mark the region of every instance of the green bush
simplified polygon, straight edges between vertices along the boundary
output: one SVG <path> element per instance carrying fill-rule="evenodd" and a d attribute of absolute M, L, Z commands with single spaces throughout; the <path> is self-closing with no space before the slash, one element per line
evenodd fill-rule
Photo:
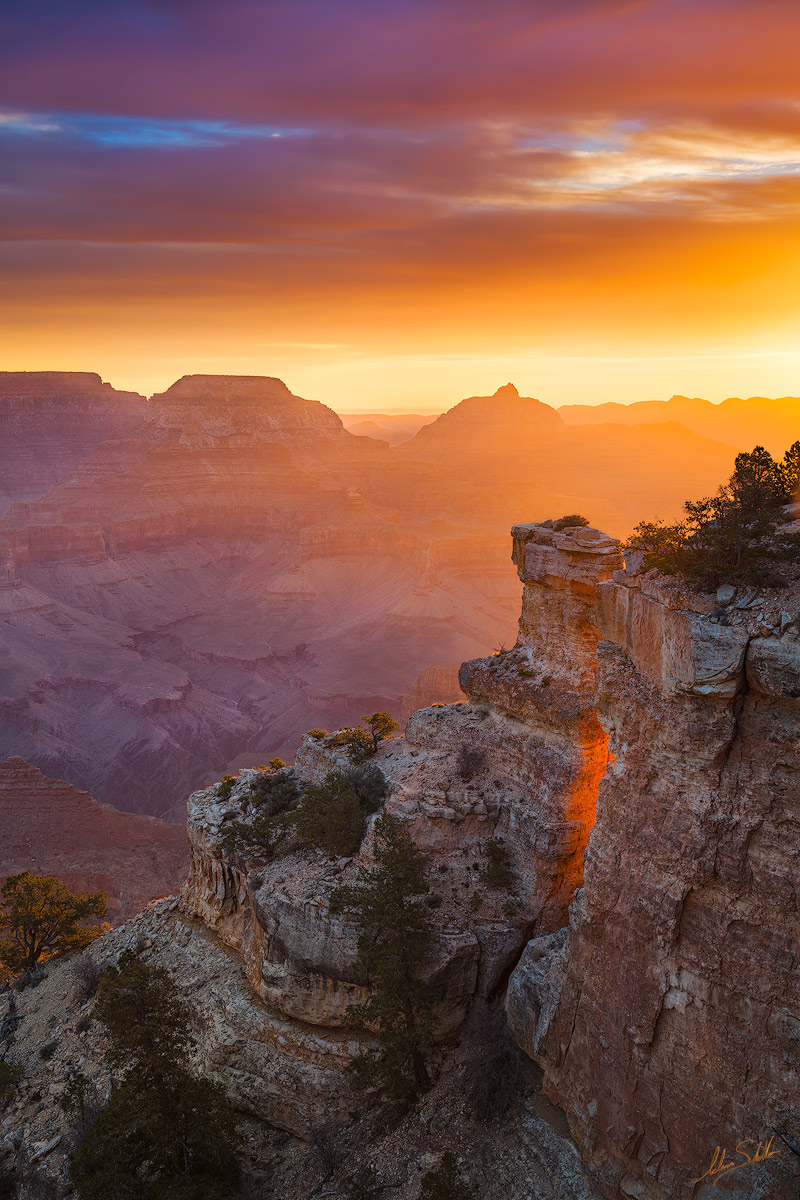
<path fill-rule="evenodd" d="M 353 763 L 360 764 L 376 753 L 380 742 L 394 733 L 399 727 L 389 713 L 377 712 L 362 718 L 362 724 L 358 726 L 347 726 L 340 730 L 337 736 L 337 743 L 347 748 L 346 752 Z"/>
<path fill-rule="evenodd" d="M 511 862 L 508 851 L 504 843 L 500 839 L 494 838 L 486 843 L 487 865 L 481 872 L 480 879 L 490 888 L 506 887 L 513 882 L 513 874 Z"/>
<path fill-rule="evenodd" d="M 381 807 L 381 803 L 387 792 L 387 784 L 384 774 L 376 764 L 368 762 L 364 764 L 351 766 L 341 773 L 345 784 L 354 791 L 358 798 L 363 811 L 368 814 L 374 813 Z"/>
<path fill-rule="evenodd" d="M 58 1048 L 58 1043 L 52 1040 L 42 1044 L 39 1050 L 39 1055 L 42 1060 L 49 1061 L 55 1054 Z"/>
<path fill-rule="evenodd" d="M 81 1200 L 226 1200 L 235 1192 L 237 1173 L 235 1153 L 239 1138 L 231 1106 L 218 1084 L 195 1076 L 190 1066 L 195 1043 L 191 1031 L 190 1013 L 165 969 L 146 964 L 128 950 L 120 957 L 119 968 L 109 972 L 101 982 L 95 1015 L 108 1029 L 109 1044 L 105 1059 L 116 1075 L 110 1099 L 93 1124 L 81 1148 L 71 1158 L 71 1175 Z"/>
<path fill-rule="evenodd" d="M 261 811 L 271 816 L 287 811 L 296 803 L 301 789 L 294 771 L 287 767 L 265 774 L 259 775 L 250 785 L 251 803 Z"/>
<path fill-rule="evenodd" d="M 237 778 L 230 774 L 225 774 L 222 779 L 217 785 L 216 790 L 219 798 L 225 800 L 229 798 L 235 785 L 237 782 Z"/>
<path fill-rule="evenodd" d="M 331 856 L 352 856 L 358 851 L 364 834 L 365 819 L 358 796 L 341 772 L 329 772 L 322 784 L 309 784 L 303 789 L 298 806 L 291 814 L 291 821 L 298 833 L 308 844 L 322 849 Z"/>
<path fill-rule="evenodd" d="M 793 444 L 779 463 L 765 449 L 757 445 L 752 452 L 738 454 L 730 480 L 718 489 L 716 495 L 684 503 L 684 521 L 669 525 L 660 520 L 640 523 L 624 547 L 626 551 L 642 551 L 645 569 L 654 568 L 664 573 L 680 575 L 689 586 L 703 590 L 715 590 L 722 582 L 780 587 L 786 582 L 784 567 L 800 555 L 800 536 L 780 531 L 786 519 L 784 511 L 786 504 L 797 497 L 800 448 L 800 441 Z"/>

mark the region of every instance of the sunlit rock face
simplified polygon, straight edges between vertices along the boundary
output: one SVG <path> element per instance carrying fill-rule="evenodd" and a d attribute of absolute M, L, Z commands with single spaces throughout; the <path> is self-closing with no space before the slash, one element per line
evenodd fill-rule
<path fill-rule="evenodd" d="M 688 1197 L 719 1145 L 732 1153 L 742 1139 L 767 1140 L 775 1127 L 793 1129 L 793 1104 L 799 1091 L 800 988 L 797 975 L 800 794 L 797 749 L 800 724 L 796 614 L 784 614 L 782 635 L 751 615 L 755 594 L 722 612 L 713 597 L 688 596 L 672 584 L 619 571 L 594 589 L 598 641 L 593 676 L 585 676 L 585 701 L 608 735 L 609 767 L 598 788 L 596 820 L 586 851 L 584 884 L 571 907 L 569 927 L 531 941 L 511 977 L 506 1007 L 519 1042 L 544 1068 L 546 1092 L 564 1109 L 581 1152 L 609 1196 Z M 768 1196 L 788 1169 L 778 1156 L 729 1178 L 733 1194 Z"/>
<path fill-rule="evenodd" d="M 404 820 L 425 859 L 435 904 L 436 949 L 424 972 L 440 989 L 436 1039 L 446 1040 L 457 1033 L 476 998 L 499 994 L 527 941 L 563 927 L 571 898 L 582 879 L 582 856 L 594 817 L 596 790 L 608 758 L 605 734 L 584 695 L 595 679 L 597 631 L 594 592 L 622 563 L 616 542 L 588 529 L 557 533 L 540 526 L 515 528 L 515 559 L 527 589 L 517 647 L 462 665 L 460 680 L 467 702 L 427 707 L 412 714 L 403 737 L 382 743 L 374 760 L 389 784 L 385 811 Z M 373 843 L 371 823 L 357 859 L 338 862 L 299 847 L 271 861 L 246 862 L 219 849 L 227 822 L 247 816 L 252 773 L 243 771 L 229 798 L 222 801 L 213 787 L 190 797 L 188 824 L 193 864 L 182 894 L 185 911 L 195 915 L 243 959 L 248 980 L 265 1008 L 265 1040 L 282 1048 L 286 1079 L 314 1052 L 321 1079 L 320 1095 L 334 1108 L 352 1104 L 342 1069 L 362 1043 L 348 1024 L 346 1007 L 366 994 L 356 975 L 357 932 L 350 918 L 329 912 L 328 897 L 336 883 L 352 879 L 359 865 L 370 865 Z M 330 769 L 348 764 L 334 735 L 305 738 L 294 767 L 301 778 L 319 782 Z M 318 1100 L 291 1091 L 269 1118 L 301 1131 L 318 1115 Z M 493 890 L 482 879 L 489 839 L 503 841 L 511 864 L 512 883 Z"/>

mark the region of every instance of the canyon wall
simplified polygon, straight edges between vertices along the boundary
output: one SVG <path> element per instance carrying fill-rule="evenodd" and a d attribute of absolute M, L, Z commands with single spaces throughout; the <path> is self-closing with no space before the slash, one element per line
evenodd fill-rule
<path fill-rule="evenodd" d="M 800 988 L 797 975 L 800 795 L 797 750 L 800 715 L 800 648 L 797 588 L 783 593 L 721 592 L 723 601 L 688 595 L 667 582 L 616 570 L 611 579 L 598 575 L 593 590 L 597 643 L 585 697 L 608 736 L 609 765 L 597 793 L 597 814 L 585 857 L 585 879 L 571 907 L 568 928 L 531 940 L 510 979 L 508 1016 L 522 1047 L 544 1067 L 547 1094 L 564 1109 L 583 1156 L 608 1195 L 655 1199 L 692 1196 L 717 1147 L 726 1149 L 728 1162 L 742 1163 L 734 1148 L 746 1138 L 751 1153 L 778 1128 L 796 1135 L 800 1052 Z M 516 555 L 526 589 L 522 628 L 548 628 L 553 597 L 541 595 L 539 531 L 532 529 Z M 729 1195 L 782 1196 L 776 1184 L 792 1173 L 792 1155 L 775 1139 L 783 1154 L 724 1179 Z M 556 593 L 574 573 L 575 556 L 550 552 Z M 540 670 L 564 659 L 565 649 L 543 636 L 536 649 Z"/>
<path fill-rule="evenodd" d="M 37 449 L 41 470 L 52 469 L 46 495 L 23 489 L 0 520 L 0 754 L 15 754 L 121 808 L 182 820 L 186 793 L 230 769 L 293 754 L 306 728 L 341 725 L 379 708 L 399 713 L 404 695 L 425 668 L 444 667 L 500 639 L 513 627 L 516 584 L 499 542 L 478 516 L 471 526 L 434 520 L 455 491 L 445 471 L 390 463 L 388 446 L 348 434 L 330 408 L 293 395 L 279 379 L 188 376 L 148 402 L 116 392 L 93 376 L 33 374 L 1 376 L 10 427 Z M 57 449 L 71 421 L 84 450 L 65 477 Z"/>
<path fill-rule="evenodd" d="M 437 937 L 425 975 L 440 991 L 431 1066 L 437 1088 L 458 1088 L 459 1042 L 468 1049 L 477 1035 L 468 1020 L 484 1001 L 502 998 L 516 1041 L 541 1068 L 544 1094 L 561 1110 L 594 1184 L 613 1200 L 683 1200 L 695 1194 L 718 1146 L 734 1162 L 737 1142 L 765 1143 L 775 1128 L 795 1135 L 800 1001 L 797 982 L 799 586 L 776 592 L 722 589 L 718 598 L 686 594 L 672 582 L 625 569 L 617 542 L 597 530 L 544 523 L 513 528 L 513 555 L 524 589 L 517 645 L 461 665 L 462 703 L 431 705 L 410 715 L 404 736 L 382 742 L 373 760 L 388 781 L 384 811 L 403 819 L 425 858 Z M 225 1085 L 236 1107 L 305 1138 L 323 1121 L 357 1119 L 364 1106 L 343 1069 L 371 1040 L 348 1024 L 347 1005 L 366 995 L 355 969 L 357 930 L 349 916 L 329 911 L 330 892 L 373 861 L 373 816 L 357 855 L 339 860 L 290 839 L 276 856 L 224 850 L 223 835 L 231 821 L 251 819 L 259 770 L 244 769 L 226 797 L 215 784 L 189 798 L 190 871 L 179 900 L 163 903 L 97 945 L 106 960 L 127 944 L 168 967 L 202 1015 L 197 1062 Z M 789 1200 L 793 1159 L 781 1142 L 779 1152 L 724 1179 L 728 1195 Z M 315 782 L 348 763 L 334 734 L 304 738 L 294 768 L 300 779 Z M 576 1174 L 570 1142 L 560 1137 L 541 1196 L 591 1196 L 593 1187 Z M 485 876 L 491 841 L 504 845 L 511 877 L 496 887 Z M 485 1195 L 523 1200 L 532 1189 L 514 1176 Z"/>
<path fill-rule="evenodd" d="M 184 829 L 150 817 L 122 813 L 110 806 L 97 804 L 90 796 L 62 780 L 49 778 L 17 756 L 0 763 L 0 885 L 7 877 L 27 870 L 39 875 L 54 875 L 73 891 L 104 891 L 110 920 L 114 923 L 129 919 L 153 899 L 174 894 L 186 876 L 189 856 Z"/>

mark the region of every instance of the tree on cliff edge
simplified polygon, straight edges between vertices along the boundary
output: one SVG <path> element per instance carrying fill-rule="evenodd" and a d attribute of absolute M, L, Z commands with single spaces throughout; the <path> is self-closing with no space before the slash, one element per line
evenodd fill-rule
<path fill-rule="evenodd" d="M 109 1102 L 99 1115 L 83 1145 L 71 1160 L 72 1176 L 81 1200 L 226 1200 L 234 1193 L 237 1177 L 235 1149 L 237 1143 L 236 1120 L 221 1088 L 209 1080 L 198 1078 L 187 1066 L 194 1042 L 190 1029 L 189 1013 L 174 983 L 163 968 L 151 966 L 127 950 L 102 982 L 93 1015 L 106 1026 L 111 1041 L 105 1058 L 116 1074 Z"/>
<path fill-rule="evenodd" d="M 7 878 L 0 892 L 0 962 L 13 975 L 29 972 L 52 957 L 84 948 L 100 933 L 97 922 L 106 915 L 106 901 L 103 892 L 74 894 L 55 877 L 34 875 L 28 871 Z"/>
<path fill-rule="evenodd" d="M 680 574 L 691 586 L 711 590 L 725 582 L 781 587 L 785 581 L 781 568 L 800 554 L 800 537 L 781 528 L 788 519 L 785 506 L 797 499 L 800 470 L 800 442 L 795 442 L 781 461 L 774 460 L 767 450 L 757 445 L 752 452 L 736 455 L 734 472 L 714 496 L 684 503 L 685 520 L 669 526 L 660 521 L 639 523 L 625 548 L 644 551 L 645 567 L 653 567 L 667 574 Z"/>
<path fill-rule="evenodd" d="M 421 854 L 401 821 L 387 814 L 376 821 L 375 868 L 360 870 L 357 884 L 337 887 L 329 898 L 332 912 L 350 911 L 356 915 L 360 930 L 356 968 L 359 976 L 372 987 L 369 999 L 362 1004 L 349 1006 L 347 1016 L 358 1029 L 376 1029 L 378 1047 L 355 1058 L 349 1069 L 356 1087 L 380 1086 L 388 1098 L 400 1108 L 408 1108 L 430 1084 L 425 1058 L 432 1034 L 435 993 L 418 975 L 431 954 L 434 932 L 424 896 L 429 892 Z"/>

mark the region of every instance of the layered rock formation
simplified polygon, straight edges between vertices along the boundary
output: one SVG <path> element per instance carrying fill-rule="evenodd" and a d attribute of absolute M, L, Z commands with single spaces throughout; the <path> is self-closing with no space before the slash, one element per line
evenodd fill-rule
<path fill-rule="evenodd" d="M 520 396 L 510 383 L 491 396 L 469 398 L 442 415 L 397 449 L 397 454 L 409 461 L 420 459 L 448 469 L 496 523 L 499 532 L 524 515 L 582 514 L 622 537 L 640 520 L 649 517 L 678 518 L 684 500 L 712 491 L 731 471 L 735 454 L 732 447 L 687 429 L 671 411 L 665 411 L 659 424 L 571 424 L 563 419 L 560 412 L 533 398 Z"/>
<path fill-rule="evenodd" d="M 154 898 L 175 894 L 185 876 L 188 864 L 188 846 L 183 828 L 148 817 L 125 814 L 110 806 L 97 804 L 92 798 L 64 781 L 47 777 L 17 756 L 0 763 L 0 884 L 7 876 L 29 870 L 34 874 L 55 875 L 73 891 L 103 891 L 106 896 L 109 920 L 115 923 L 130 918 Z"/>
<path fill-rule="evenodd" d="M 13 500 L 40 496 L 65 477 L 98 444 L 110 438 L 124 437 L 136 430 L 145 419 L 146 401 L 139 394 L 119 391 L 101 380 L 98 374 L 87 372 L 0 372 L 0 515 Z"/>
<path fill-rule="evenodd" d="M 565 534 L 543 534 L 536 577 L 529 558 L 526 577 L 530 585 L 517 649 L 464 664 L 459 678 L 468 702 L 419 710 L 408 721 L 405 737 L 382 745 L 375 759 L 390 787 L 384 810 L 403 819 L 428 861 L 431 885 L 436 897 L 437 951 L 426 970 L 441 990 L 437 1037 L 446 1040 L 457 1032 L 475 999 L 496 996 L 530 935 L 551 932 L 565 925 L 568 905 L 582 877 L 581 860 L 592 823 L 598 782 L 607 763 L 606 737 L 586 697 L 594 676 L 594 583 L 599 573 L 608 578 L 622 564 L 616 543 L 593 530 L 574 530 Z M 244 959 L 248 980 L 266 1007 L 264 1040 L 279 1057 L 270 1071 L 282 1079 L 279 1104 L 264 1098 L 261 1112 L 294 1131 L 305 1132 L 324 1106 L 339 1111 L 353 1102 L 340 1071 L 360 1045 L 347 1023 L 346 1007 L 365 996 L 355 977 L 356 930 L 350 918 L 329 912 L 327 898 L 335 884 L 352 878 L 359 861 L 336 862 L 298 847 L 270 862 L 232 860 L 218 848 L 227 822 L 248 817 L 253 772 L 243 771 L 229 798 L 220 799 L 215 788 L 194 794 L 188 802 L 192 868 L 182 894 L 184 906 Z M 306 738 L 295 762 L 300 778 L 319 782 L 331 767 L 347 765 L 335 738 Z M 512 890 L 485 888 L 481 879 L 489 839 L 501 838 L 507 847 L 514 880 Z M 560 557 L 545 537 L 567 546 L 575 567 L 570 579 L 556 580 L 550 557 Z M 529 622 L 540 613 L 531 593 L 536 585 L 546 595 L 547 627 L 539 632 Z M 551 676 L 543 676 L 533 651 L 547 649 L 553 660 Z M 525 526 L 517 532 L 517 555 L 522 554 L 529 531 Z M 372 839 L 368 834 L 358 860 L 369 863 Z"/>
<path fill-rule="evenodd" d="M 594 530 L 516 526 L 513 552 L 525 589 L 519 639 L 513 650 L 464 664 L 460 677 L 467 703 L 423 709 L 410 718 L 405 737 L 382 747 L 376 760 L 391 784 L 385 810 L 404 818 L 431 866 L 443 945 L 454 951 L 438 961 L 451 1031 L 477 997 L 508 989 L 507 1011 L 519 1043 L 545 1071 L 545 1091 L 563 1109 L 582 1155 L 608 1197 L 688 1197 L 720 1145 L 732 1159 L 737 1142 L 767 1140 L 774 1127 L 794 1132 L 799 1009 L 794 948 L 798 943 L 796 753 L 800 659 L 795 592 L 734 595 L 721 607 L 714 597 L 692 596 L 661 580 L 625 572 L 617 543 Z M 206 793 L 192 801 L 193 871 L 184 896 L 191 909 L 244 956 L 250 980 L 272 1013 L 340 1042 L 345 1000 L 353 995 L 347 932 L 326 911 L 325 893 L 355 865 L 283 859 L 253 877 L 225 862 L 213 848 L 226 819 L 241 814 L 247 778 L 225 805 Z M 488 837 L 503 839 L 513 869 L 513 899 L 480 886 Z M 728 1182 L 764 1198 L 788 1175 L 788 1162 L 776 1155 Z M 318 780 L 339 759 L 333 739 L 307 740 L 297 760 L 301 776 Z M 477 889 L 480 903 L 469 913 L 463 901 Z"/>
<path fill-rule="evenodd" d="M 722 610 L 713 597 L 690 596 L 655 579 L 601 570 L 592 582 L 597 643 L 585 697 L 609 737 L 610 766 L 599 785 L 596 822 L 586 851 L 584 883 L 571 907 L 569 927 L 531 941 L 510 980 L 507 1011 L 521 1044 L 545 1068 L 547 1093 L 564 1109 L 582 1153 L 609 1196 L 689 1197 L 720 1146 L 734 1163 L 736 1143 L 752 1138 L 751 1152 L 778 1127 L 795 1133 L 800 1005 L 796 965 L 800 855 L 795 836 L 800 815 L 796 749 L 800 714 L 800 646 L 796 600 L 778 637 L 765 616 L 754 616 L 752 591 Z M 735 1194 L 766 1195 L 792 1170 L 785 1154 L 727 1179 Z M 538 601 L 541 549 L 535 528 L 520 560 L 523 580 L 535 576 L 530 615 L 535 626 L 547 618 Z M 574 556 L 548 550 L 557 585 L 574 574 Z M 537 656 L 544 667 L 553 660 L 552 648 L 539 641 Z"/>
<path fill-rule="evenodd" d="M 346 433 L 339 418 L 323 405 L 294 396 L 278 379 L 191 376 L 151 400 L 135 436 L 108 439 L 83 458 L 71 476 L 42 497 L 13 503 L 0 527 L 0 753 L 14 753 L 120 807 L 181 818 L 185 794 L 229 767 L 293 753 L 305 728 L 356 721 L 366 711 L 398 708 L 421 669 L 442 660 L 453 662 L 502 637 L 513 621 L 515 583 L 495 540 L 478 520 L 466 538 L 464 526 L 430 521 L 441 508 L 430 468 L 420 466 L 415 489 L 408 490 L 414 472 L 387 467 L 388 448 Z"/>
<path fill-rule="evenodd" d="M 719 598 L 686 594 L 671 582 L 625 570 L 617 542 L 594 529 L 534 524 L 514 527 L 514 559 L 525 589 L 517 644 L 461 666 L 464 703 L 427 707 L 410 716 L 405 736 L 382 744 L 374 760 L 388 780 L 385 810 L 404 820 L 426 859 L 438 937 L 427 975 L 441 991 L 432 1063 L 438 1096 L 458 1093 L 456 1039 L 472 1044 L 466 1020 L 479 1002 L 503 996 L 518 1044 L 543 1070 L 545 1093 L 562 1111 L 588 1169 L 606 1197 L 669 1200 L 693 1195 L 718 1146 L 734 1161 L 737 1142 L 765 1142 L 776 1127 L 795 1135 L 800 1005 L 795 957 L 798 943 L 797 754 L 800 654 L 798 588 L 774 594 L 725 589 Z M 127 944 L 168 967 L 203 1015 L 197 1062 L 226 1085 L 237 1108 L 305 1137 L 322 1119 L 350 1119 L 362 1103 L 350 1090 L 344 1068 L 370 1038 L 348 1026 L 347 1005 L 366 994 L 354 971 L 357 932 L 350 918 L 329 911 L 330 892 L 372 859 L 371 827 L 355 859 L 336 860 L 291 841 L 277 857 L 231 855 L 220 846 L 228 822 L 249 818 L 255 771 L 243 770 L 227 798 L 214 786 L 189 798 L 191 869 L 181 895 L 98 943 L 97 954 L 111 959 Z M 486 1197 L 590 1196 L 591 1189 L 571 1165 L 569 1145 L 537 1126 L 538 1149 L 547 1148 L 548 1180 L 531 1184 L 527 1166 L 484 1185 Z M 793 1168 L 787 1150 L 726 1178 L 729 1195 L 783 1198 Z M 335 736 L 305 738 L 294 768 L 302 780 L 320 781 L 331 767 L 346 764 Z M 505 845 L 511 882 L 489 887 L 485 873 L 490 838 Z M 58 1123 L 40 1106 L 30 1121 L 51 1134 Z M 465 1112 L 448 1108 L 448 1138 L 457 1138 Z M 399 1196 L 416 1195 L 406 1173 Z"/>

